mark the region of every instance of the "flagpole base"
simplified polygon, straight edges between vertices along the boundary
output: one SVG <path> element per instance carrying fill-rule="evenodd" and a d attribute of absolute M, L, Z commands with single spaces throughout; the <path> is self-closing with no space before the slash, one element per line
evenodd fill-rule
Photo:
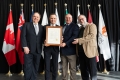
<path fill-rule="evenodd" d="M 60 71 L 58 69 L 58 75 L 61 75 Z"/>
<path fill-rule="evenodd" d="M 70 75 L 70 70 L 68 70 L 68 74 Z"/>
<path fill-rule="evenodd" d="M 5 75 L 9 76 L 12 76 L 12 74 L 9 70 L 8 73 Z"/>
<path fill-rule="evenodd" d="M 81 71 L 79 69 L 76 73 L 76 75 L 81 75 Z"/>
<path fill-rule="evenodd" d="M 109 73 L 105 68 L 104 71 L 102 73 L 106 74 L 110 74 Z"/>
<path fill-rule="evenodd" d="M 18 75 L 24 76 L 24 73 L 22 69 L 21 71 Z"/>
<path fill-rule="evenodd" d="M 44 71 L 39 74 L 43 75 L 45 74 L 45 71 Z"/>

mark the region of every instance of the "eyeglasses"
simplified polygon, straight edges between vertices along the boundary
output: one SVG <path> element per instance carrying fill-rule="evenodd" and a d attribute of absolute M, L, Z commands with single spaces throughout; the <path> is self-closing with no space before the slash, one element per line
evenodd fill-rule
<path fill-rule="evenodd" d="M 82 21 L 80 20 L 84 20 L 84 18 L 80 18 L 79 20 Z"/>

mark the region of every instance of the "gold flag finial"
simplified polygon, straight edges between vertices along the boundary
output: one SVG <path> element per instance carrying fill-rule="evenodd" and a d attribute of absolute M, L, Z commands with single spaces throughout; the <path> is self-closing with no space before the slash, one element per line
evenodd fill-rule
<path fill-rule="evenodd" d="M 31 4 L 32 9 L 33 11 L 34 4 Z"/>
<path fill-rule="evenodd" d="M 23 9 L 23 5 L 25 4 L 21 3 L 20 6 L 21 4 L 21 9 Z"/>
<path fill-rule="evenodd" d="M 57 6 L 57 2 L 56 1 L 55 6 Z"/>
<path fill-rule="evenodd" d="M 99 9 L 101 6 L 99 3 L 98 5 Z"/>
<path fill-rule="evenodd" d="M 77 7 L 79 8 L 80 6 L 78 3 Z"/>
<path fill-rule="evenodd" d="M 46 7 L 47 4 L 45 2 L 44 6 Z"/>
<path fill-rule="evenodd" d="M 67 6 L 66 2 L 64 5 Z"/>
<path fill-rule="evenodd" d="M 47 4 L 46 3 L 45 4 L 44 3 L 45 9 Z"/>
<path fill-rule="evenodd" d="M 55 6 L 57 9 L 57 3 L 56 1 Z"/>
<path fill-rule="evenodd" d="M 98 6 L 100 10 L 101 5 L 99 3 Z"/>
<path fill-rule="evenodd" d="M 88 3 L 88 6 L 87 4 L 89 10 L 90 6 Z"/>
<path fill-rule="evenodd" d="M 12 4 L 9 4 L 11 10 L 11 8 Z"/>
<path fill-rule="evenodd" d="M 23 3 L 19 4 L 23 7 L 24 4 Z"/>
<path fill-rule="evenodd" d="M 31 4 L 32 8 L 34 5 L 35 4 Z"/>

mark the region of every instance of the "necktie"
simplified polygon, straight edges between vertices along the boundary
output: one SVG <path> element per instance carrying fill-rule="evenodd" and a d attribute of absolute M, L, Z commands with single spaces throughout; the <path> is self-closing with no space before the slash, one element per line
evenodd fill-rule
<path fill-rule="evenodd" d="M 39 31 L 37 24 L 34 25 L 36 34 L 37 35 Z"/>
<path fill-rule="evenodd" d="M 66 29 L 68 25 L 65 25 L 63 29 L 63 33 L 64 35 L 65 29 Z"/>

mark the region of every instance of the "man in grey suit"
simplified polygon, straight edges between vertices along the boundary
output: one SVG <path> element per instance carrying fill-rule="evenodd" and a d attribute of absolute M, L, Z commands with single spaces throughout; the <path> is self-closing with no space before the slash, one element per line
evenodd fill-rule
<path fill-rule="evenodd" d="M 21 43 L 24 53 L 24 76 L 25 80 L 37 80 L 37 73 L 40 61 L 41 54 L 42 48 L 43 30 L 42 26 L 38 23 L 40 19 L 40 14 L 37 12 L 35 12 L 32 17 L 32 21 L 34 22 L 27 22 L 23 25 L 21 35 Z"/>
<path fill-rule="evenodd" d="M 90 80 L 89 77 L 89 73 L 90 75 L 91 80 L 97 80 L 97 70 L 96 65 L 97 67 L 96 62 L 96 56 L 98 56 L 97 41 L 96 42 L 97 30 L 96 25 L 92 23 L 90 24 L 91 23 L 87 23 L 86 18 L 84 15 L 80 15 L 78 18 L 78 20 L 82 26 L 81 27 L 79 33 L 79 38 L 73 40 L 76 40 L 72 43 L 75 44 L 79 43 L 78 44 L 78 52 L 80 65 L 81 75 L 83 80 Z"/>
<path fill-rule="evenodd" d="M 74 39 L 78 37 L 79 27 L 75 24 L 72 22 L 72 15 L 71 14 L 67 14 L 65 17 L 66 24 L 63 26 L 63 43 L 59 46 L 61 46 L 60 49 L 61 56 L 62 66 L 62 71 L 63 79 L 61 80 L 68 80 L 68 62 L 69 64 L 70 76 L 70 80 L 76 80 L 76 45 L 71 43 L 75 40 Z"/>

